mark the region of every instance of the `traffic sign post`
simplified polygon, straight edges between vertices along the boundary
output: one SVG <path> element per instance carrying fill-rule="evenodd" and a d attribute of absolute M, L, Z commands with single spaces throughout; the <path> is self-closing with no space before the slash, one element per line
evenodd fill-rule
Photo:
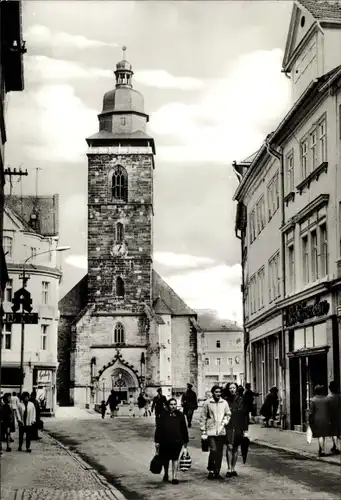
<path fill-rule="evenodd" d="M 13 313 L 9 313 L 8 317 L 11 323 L 21 323 L 21 347 L 20 370 L 21 374 L 20 387 L 20 394 L 22 393 L 22 389 L 24 380 L 24 370 L 23 366 L 24 358 L 25 329 L 25 323 L 38 324 L 38 317 L 37 313 L 32 313 L 32 303 L 31 294 L 27 291 L 26 287 L 27 281 L 27 276 L 25 276 L 25 269 L 23 269 L 22 280 L 22 288 L 15 292 L 13 296 L 12 302 L 13 304 L 12 309 Z M 20 308 L 21 306 L 21 312 L 18 312 Z"/>

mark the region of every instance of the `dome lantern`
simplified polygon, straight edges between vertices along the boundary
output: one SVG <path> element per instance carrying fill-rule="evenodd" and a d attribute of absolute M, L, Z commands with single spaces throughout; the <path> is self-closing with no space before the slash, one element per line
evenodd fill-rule
<path fill-rule="evenodd" d="M 133 73 L 131 64 L 125 59 L 125 53 L 127 49 L 124 45 L 122 48 L 123 54 L 123 59 L 117 63 L 116 67 L 116 71 L 114 72 L 116 77 L 116 88 L 126 87 L 131 88 L 132 88 L 132 84 L 131 82 Z"/>

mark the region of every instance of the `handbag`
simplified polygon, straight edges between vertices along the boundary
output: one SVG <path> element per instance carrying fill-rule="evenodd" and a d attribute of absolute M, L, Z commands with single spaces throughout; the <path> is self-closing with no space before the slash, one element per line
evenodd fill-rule
<path fill-rule="evenodd" d="M 154 474 L 160 474 L 162 470 L 163 465 L 159 455 L 155 455 L 151 461 L 150 464 L 150 472 L 152 472 Z"/>
<path fill-rule="evenodd" d="M 184 472 L 188 471 L 191 467 L 192 463 L 192 460 L 187 449 L 186 448 L 183 452 L 179 461 L 179 469 Z"/>

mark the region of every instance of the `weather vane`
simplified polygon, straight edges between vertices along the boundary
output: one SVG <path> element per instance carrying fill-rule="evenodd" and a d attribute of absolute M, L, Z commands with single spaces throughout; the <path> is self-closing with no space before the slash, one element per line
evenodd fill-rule
<path fill-rule="evenodd" d="M 123 55 L 123 59 L 125 59 L 125 53 L 127 49 L 127 47 L 125 46 L 122 47 Z"/>

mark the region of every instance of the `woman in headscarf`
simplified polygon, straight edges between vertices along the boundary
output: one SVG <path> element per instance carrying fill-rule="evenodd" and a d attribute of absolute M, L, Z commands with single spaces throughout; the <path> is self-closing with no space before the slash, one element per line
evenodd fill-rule
<path fill-rule="evenodd" d="M 175 398 L 171 398 L 168 402 L 168 409 L 164 409 L 160 415 L 157 421 L 154 441 L 155 441 L 156 450 L 159 455 L 164 467 L 164 474 L 163 481 L 168 483 L 169 479 L 168 473 L 169 467 L 169 462 L 172 461 L 172 484 L 178 484 L 179 482 L 177 478 L 178 462 L 181 451 L 183 447 L 186 448 L 189 441 L 188 431 L 184 415 L 177 408 L 177 402 Z"/>
<path fill-rule="evenodd" d="M 238 456 L 238 449 L 242 441 L 244 435 L 244 431 L 248 429 L 247 420 L 247 412 L 242 395 L 241 396 L 236 383 L 232 382 L 227 384 L 223 396 L 228 403 L 231 411 L 231 417 L 226 429 L 227 450 L 226 454 L 228 470 L 226 477 L 234 477 L 238 475 L 235 469 Z"/>

